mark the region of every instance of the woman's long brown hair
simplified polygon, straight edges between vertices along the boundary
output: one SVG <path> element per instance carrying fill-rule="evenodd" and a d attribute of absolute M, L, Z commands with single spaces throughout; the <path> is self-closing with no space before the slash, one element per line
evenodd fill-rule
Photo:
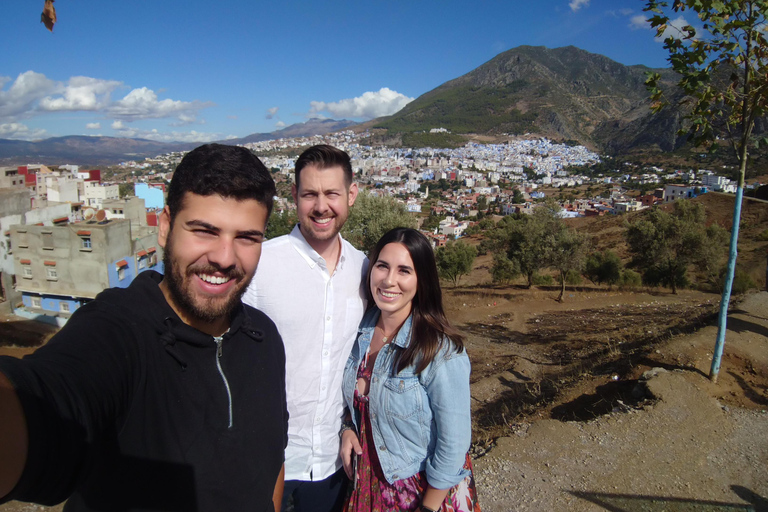
<path fill-rule="evenodd" d="M 415 229 L 407 228 L 395 228 L 383 235 L 370 254 L 365 286 L 369 307 L 375 305 L 370 287 L 371 273 L 383 248 L 390 243 L 400 243 L 407 249 L 413 261 L 417 280 L 417 290 L 412 303 L 411 343 L 398 355 L 395 366 L 395 374 L 409 366 L 415 364 L 417 374 L 422 372 L 433 360 L 448 337 L 458 353 L 464 351 L 464 337 L 450 324 L 443 311 L 442 296 L 433 249 L 425 236 Z"/>

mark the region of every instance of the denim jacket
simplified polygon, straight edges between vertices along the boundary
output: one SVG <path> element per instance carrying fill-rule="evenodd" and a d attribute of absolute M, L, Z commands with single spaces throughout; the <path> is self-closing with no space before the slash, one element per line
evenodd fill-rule
<path fill-rule="evenodd" d="M 382 348 L 375 361 L 368 393 L 373 442 L 386 479 L 390 483 L 409 477 L 425 469 L 428 483 L 439 490 L 455 486 L 469 474 L 463 467 L 471 439 L 470 394 L 469 382 L 470 364 L 466 351 L 457 353 L 453 344 L 446 340 L 432 361 L 421 374 L 415 374 L 415 366 L 411 365 L 393 377 L 393 368 L 396 354 L 408 346 L 411 340 L 411 317 L 409 317 L 391 343 Z M 355 411 L 353 403 L 358 369 L 370 344 L 380 311 L 374 306 L 365 315 L 360 326 L 358 336 L 344 370 L 343 391 L 346 406 L 351 411 Z M 351 414 L 358 432 L 361 419 L 357 414 Z"/>

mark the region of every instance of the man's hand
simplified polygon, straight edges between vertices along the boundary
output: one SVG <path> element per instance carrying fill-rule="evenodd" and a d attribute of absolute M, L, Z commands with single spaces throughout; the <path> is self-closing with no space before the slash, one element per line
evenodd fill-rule
<path fill-rule="evenodd" d="M 354 480 L 353 453 L 359 456 L 362 455 L 362 449 L 356 433 L 352 428 L 343 432 L 341 440 L 340 454 L 345 472 L 350 480 Z"/>
<path fill-rule="evenodd" d="M 20 478 L 26 463 L 28 444 L 28 437 L 26 421 L 21 404 L 14 388 L 4 374 L 0 372 L 0 498 L 4 497 L 12 491 Z"/>

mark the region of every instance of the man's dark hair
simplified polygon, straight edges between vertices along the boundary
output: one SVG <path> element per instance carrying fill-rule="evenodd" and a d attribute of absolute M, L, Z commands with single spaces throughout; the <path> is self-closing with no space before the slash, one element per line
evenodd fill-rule
<path fill-rule="evenodd" d="M 314 165 L 320 170 L 335 166 L 339 166 L 344 170 L 345 185 L 348 189 L 354 179 L 349 155 L 344 151 L 329 145 L 315 145 L 304 151 L 299 157 L 295 165 L 295 184 L 298 189 L 299 186 L 301 170 L 308 165 Z"/>
<path fill-rule="evenodd" d="M 171 223 L 175 216 L 183 207 L 183 199 L 186 192 L 202 196 L 218 195 L 239 200 L 254 199 L 266 207 L 268 216 L 271 212 L 276 191 L 275 184 L 269 172 L 262 162 L 248 149 L 241 147 L 217 144 L 206 144 L 191 151 L 183 158 L 175 170 L 168 191 L 167 202 L 170 212 Z"/>

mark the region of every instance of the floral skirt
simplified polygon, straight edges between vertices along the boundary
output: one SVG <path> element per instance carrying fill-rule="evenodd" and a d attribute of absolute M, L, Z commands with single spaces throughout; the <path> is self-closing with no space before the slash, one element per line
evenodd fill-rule
<path fill-rule="evenodd" d="M 355 397 L 355 405 L 361 412 L 360 438 L 363 454 L 358 458 L 356 484 L 349 486 L 350 491 L 343 510 L 350 512 L 391 512 L 414 511 L 418 509 L 421 503 L 421 498 L 427 487 L 427 480 L 425 472 L 420 472 L 408 478 L 396 481 L 392 484 L 388 483 L 383 474 L 374 444 L 370 438 L 371 427 L 368 409 L 367 397 Z M 467 453 L 464 468 L 469 470 L 470 474 L 461 482 L 450 489 L 440 509 L 441 512 L 480 512 L 473 475 L 471 459 Z"/>

